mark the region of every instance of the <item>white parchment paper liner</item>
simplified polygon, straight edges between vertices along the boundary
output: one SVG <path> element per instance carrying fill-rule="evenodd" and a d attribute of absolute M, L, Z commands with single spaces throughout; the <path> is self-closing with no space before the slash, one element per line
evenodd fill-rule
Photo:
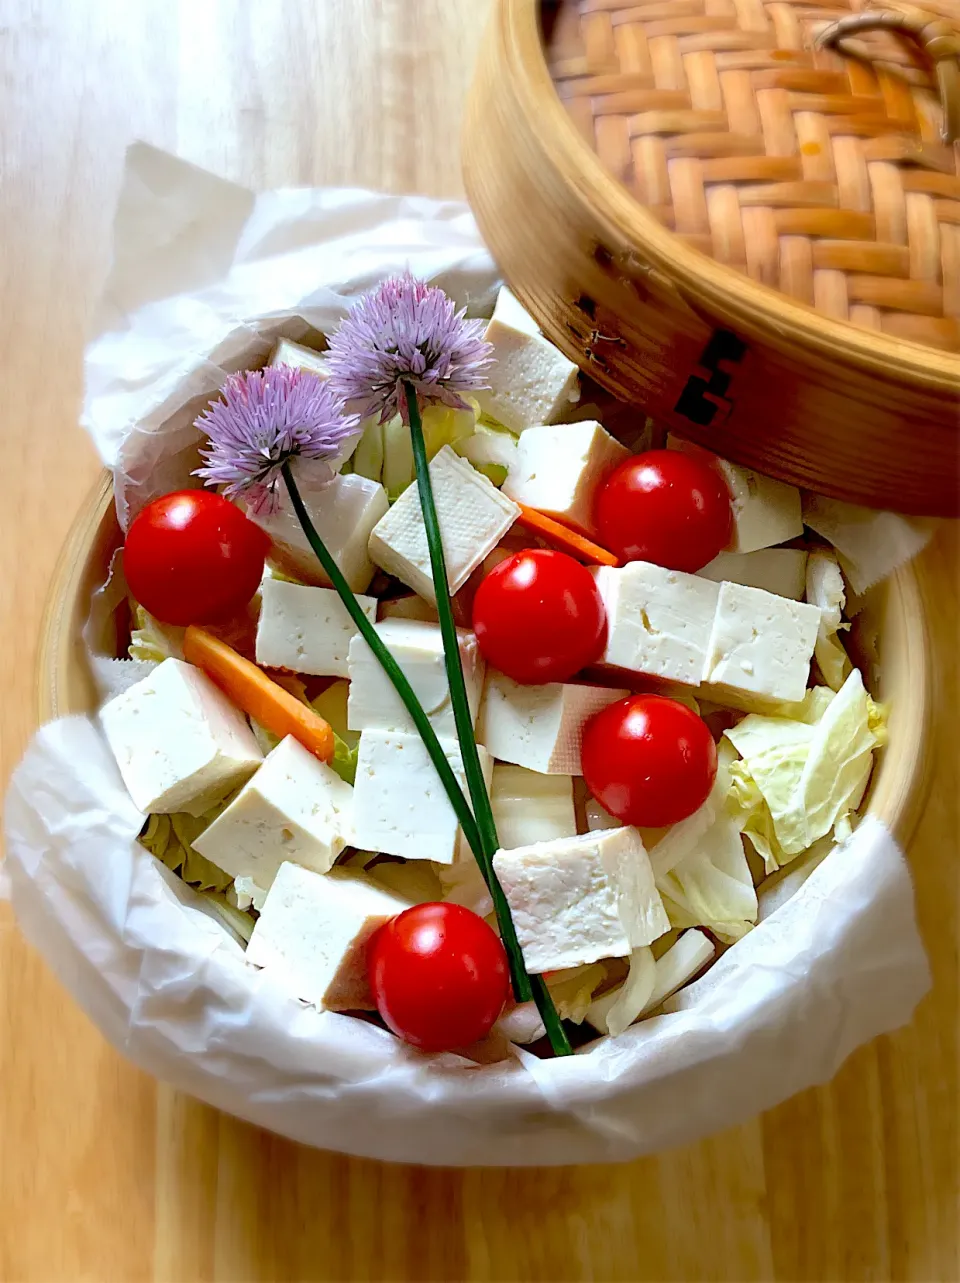
<path fill-rule="evenodd" d="M 891 835 L 869 817 L 851 840 L 821 863 L 796 894 L 725 954 L 701 980 L 672 999 L 670 1011 L 567 1060 L 540 1061 L 523 1050 L 501 1065 L 477 1067 L 456 1056 L 423 1057 L 369 1023 L 307 1007 L 245 962 L 240 947 L 204 909 L 201 900 L 135 842 L 144 818 L 133 807 L 94 720 L 74 716 L 41 729 L 13 778 L 6 806 L 7 870 L 15 912 L 25 933 L 107 1038 L 145 1069 L 209 1103 L 305 1143 L 385 1159 L 456 1165 L 528 1165 L 619 1160 L 688 1141 L 745 1119 L 812 1084 L 826 1081 L 856 1046 L 905 1022 L 930 983 L 907 868 Z M 496 273 L 464 204 L 350 191 L 281 191 L 255 196 L 150 148 L 131 149 L 117 223 L 115 261 L 88 356 L 84 419 L 106 463 L 114 468 L 122 520 L 149 498 L 187 480 L 198 442 L 191 420 L 229 371 L 263 358 L 278 334 L 298 338 L 333 326 L 352 296 L 406 264 L 479 310 L 488 307 Z"/>

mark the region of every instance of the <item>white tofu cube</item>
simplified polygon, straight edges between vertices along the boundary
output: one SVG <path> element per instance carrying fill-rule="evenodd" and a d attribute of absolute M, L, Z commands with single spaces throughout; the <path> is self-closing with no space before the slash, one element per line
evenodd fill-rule
<path fill-rule="evenodd" d="M 363 593 L 369 586 L 375 570 L 367 549 L 370 533 L 389 508 L 386 492 L 381 484 L 356 474 L 336 475 L 328 482 L 326 469 L 313 467 L 310 460 L 299 460 L 295 478 L 308 513 L 321 538 L 353 591 Z M 273 545 L 272 554 L 278 565 L 289 574 L 310 584 L 330 587 L 330 581 L 323 571 L 294 512 L 285 488 L 281 488 L 280 504 L 274 515 L 247 513 L 270 537 Z"/>
<path fill-rule="evenodd" d="M 248 779 L 262 763 L 262 754 L 244 716 L 200 670 L 179 659 L 167 658 L 142 679 L 108 702 L 100 712 L 101 724 L 125 784 L 136 806 L 145 814 L 183 812 L 199 816 Z"/>
<path fill-rule="evenodd" d="M 583 729 L 590 717 L 628 693 L 624 690 L 574 684 L 521 685 L 498 671 L 489 670 L 485 687 L 478 729 L 478 739 L 497 760 L 525 767 L 532 771 L 556 775 L 582 775 L 580 755 Z"/>
<path fill-rule="evenodd" d="M 666 569 L 648 562 L 634 561 L 620 568 L 598 567 L 593 572 L 607 615 L 607 643 L 603 658 L 603 664 L 694 686 L 700 683 L 720 591 L 717 585 L 699 576 Z"/>
<path fill-rule="evenodd" d="M 588 420 L 574 424 L 531 427 L 520 436 L 517 447 L 517 456 L 503 485 L 503 492 L 518 502 L 537 509 L 573 526 L 590 536 L 597 534 L 593 514 L 596 490 L 615 467 L 630 456 L 630 452 L 597 422 Z"/>
<path fill-rule="evenodd" d="M 499 290 L 493 313 L 493 319 L 520 332 L 535 336 L 542 333 L 537 323 L 526 310 L 508 287 L 504 285 Z"/>
<path fill-rule="evenodd" d="M 372 935 L 384 923 L 410 906 L 410 902 L 376 885 L 363 876 L 340 871 L 320 874 L 291 863 L 282 863 L 252 933 L 245 955 L 246 963 L 262 968 L 283 983 L 294 996 L 317 1007 L 343 1011 L 374 1008 L 366 976 L 366 947 Z"/>
<path fill-rule="evenodd" d="M 481 411 L 513 431 L 520 433 L 532 426 L 561 421 L 579 398 L 578 368 L 541 334 L 533 321 L 513 296 L 502 290 L 494 314 L 485 331 L 485 339 L 493 345 L 496 360 L 491 375 L 491 389 L 477 393 Z"/>
<path fill-rule="evenodd" d="M 352 639 L 358 635 L 356 626 L 335 590 L 296 584 L 266 577 L 261 586 L 261 607 L 256 638 L 256 659 L 258 664 L 304 674 L 346 677 L 348 673 L 348 653 Z M 376 621 L 377 598 L 359 595 L 357 599 L 369 620 Z"/>
<path fill-rule="evenodd" d="M 287 366 L 307 372 L 325 380 L 329 378 L 331 373 L 327 354 L 282 337 L 275 346 L 268 363 L 269 367 Z M 365 420 L 350 437 L 345 440 L 337 457 L 330 461 L 330 467 L 338 473 L 345 463 L 354 453 L 363 434 L 363 430 L 370 420 Z"/>
<path fill-rule="evenodd" d="M 789 541 L 803 534 L 800 493 L 797 488 L 723 459 L 692 443 L 670 436 L 667 441 L 668 447 L 704 457 L 714 463 L 721 473 L 731 493 L 734 529 L 728 552 L 746 553 Z"/>
<path fill-rule="evenodd" d="M 332 768 L 322 763 L 289 735 L 268 755 L 257 773 L 194 843 L 195 850 L 232 876 L 250 878 L 261 889 L 269 888 L 282 863 L 289 861 L 321 873 L 328 871 L 352 837 L 353 790 Z"/>
<path fill-rule="evenodd" d="M 457 817 L 421 738 L 414 734 L 370 729 L 361 733 L 354 797 L 354 845 L 362 849 L 450 865 L 457 856 L 460 833 Z M 469 798 L 458 742 L 444 739 L 441 745 L 465 796 Z M 480 748 L 481 769 L 489 786 L 493 763 L 488 753 Z"/>
<path fill-rule="evenodd" d="M 574 836 L 577 832 L 572 776 L 543 774 L 505 763 L 498 763 L 494 765 L 491 793 L 491 803 L 501 848 L 505 849 Z"/>
<path fill-rule="evenodd" d="M 720 587 L 717 609 L 701 680 L 779 701 L 797 701 L 803 698 L 820 623 L 820 612 L 817 607 L 803 602 L 795 602 L 755 588 L 724 582 Z"/>
<path fill-rule="evenodd" d="M 493 865 L 510 907 L 527 970 L 534 974 L 587 964 L 603 958 L 627 956 L 633 949 L 650 943 L 671 928 L 640 835 L 634 827 L 626 827 L 497 852 Z"/>
<path fill-rule="evenodd" d="M 452 596 L 461 588 L 473 571 L 506 533 L 519 515 L 519 507 L 446 444 L 438 452 L 429 466 L 447 570 L 449 591 Z M 417 485 L 409 486 L 373 530 L 369 540 L 369 554 L 375 563 L 432 603 L 435 599 L 428 547 Z"/>
<path fill-rule="evenodd" d="M 457 732 L 445 665 L 442 635 L 438 624 L 413 620 L 394 619 L 375 624 L 376 631 L 405 674 L 439 737 L 457 739 Z M 365 640 L 357 634 L 351 642 L 349 652 L 349 675 L 348 726 L 352 730 L 378 729 L 416 733 L 416 726 L 392 684 Z M 476 721 L 482 689 L 485 666 L 473 633 L 458 630 L 459 649 L 472 721 Z"/>
<path fill-rule="evenodd" d="M 696 574 L 715 583 L 731 582 L 761 589 L 768 592 L 795 600 L 803 600 L 806 577 L 807 554 L 804 549 L 770 548 L 742 554 L 722 553 Z"/>
<path fill-rule="evenodd" d="M 282 337 L 275 346 L 267 366 L 274 367 L 285 366 L 306 371 L 324 379 L 330 378 L 329 362 L 326 354 Z"/>

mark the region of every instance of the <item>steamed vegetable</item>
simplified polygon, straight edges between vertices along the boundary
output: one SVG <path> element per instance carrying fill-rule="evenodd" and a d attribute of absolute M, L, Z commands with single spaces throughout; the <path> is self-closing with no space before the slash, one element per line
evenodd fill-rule
<path fill-rule="evenodd" d="M 765 862 L 768 873 L 794 858 L 832 830 L 860 805 L 872 767 L 874 750 L 883 740 L 883 714 L 864 689 L 860 672 L 854 669 L 836 694 L 823 687 L 811 689 L 803 703 L 804 720 L 750 715 L 725 733 L 742 757 L 730 767 L 733 789 L 732 803 L 739 815 L 743 830 Z"/>
<path fill-rule="evenodd" d="M 124 572 L 130 589 L 137 601 L 164 623 L 178 625 L 212 622 L 234 615 L 254 596 L 260 583 L 269 546 L 268 536 L 233 504 L 220 495 L 204 490 L 181 490 L 161 497 L 144 506 L 131 524 L 124 545 Z"/>
<path fill-rule="evenodd" d="M 852 666 L 838 636 L 840 629 L 850 626 L 842 624 L 842 611 L 845 605 L 845 592 L 842 573 L 835 556 L 827 552 L 815 551 L 808 556 L 806 571 L 806 600 L 821 609 L 821 619 L 815 649 L 815 657 L 824 680 L 831 689 L 839 691 Z"/>
<path fill-rule="evenodd" d="M 187 661 L 202 669 L 234 703 L 267 730 L 281 739 L 290 734 L 322 762 L 329 763 L 334 756 L 335 746 L 334 734 L 329 724 L 309 707 L 281 687 L 254 664 L 202 628 L 190 625 L 184 637 L 184 655 Z"/>
<path fill-rule="evenodd" d="M 612 553 L 554 519 L 526 505 L 519 504 L 521 510 L 517 524 L 525 528 L 580 561 L 588 564 L 616 566 L 620 564 L 618 558 Z"/>

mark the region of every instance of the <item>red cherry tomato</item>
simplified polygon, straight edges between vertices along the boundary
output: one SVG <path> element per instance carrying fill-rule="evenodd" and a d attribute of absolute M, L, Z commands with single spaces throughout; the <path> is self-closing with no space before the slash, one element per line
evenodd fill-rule
<path fill-rule="evenodd" d="M 731 536 L 732 514 L 730 494 L 721 474 L 709 461 L 674 450 L 651 450 L 626 460 L 609 476 L 597 494 L 595 516 L 603 545 L 625 560 L 645 560 L 673 570 L 696 572 L 726 548 Z"/>
<path fill-rule="evenodd" d="M 589 571 L 571 557 L 558 551 L 533 549 L 520 551 L 499 564 L 481 583 L 474 599 L 473 626 L 481 652 L 489 663 L 519 683 L 529 684 L 564 681 L 601 656 L 606 642 L 606 618 L 601 598 Z"/>
<path fill-rule="evenodd" d="M 379 928 L 368 944 L 367 965 L 370 987 L 380 1015 L 391 1030 L 405 1041 L 425 1051 L 441 1051 L 464 1047 L 485 1036 L 501 1013 L 510 991 L 507 958 L 499 937 L 480 916 L 453 903 L 427 903 L 413 906 Z"/>
<path fill-rule="evenodd" d="M 175 625 L 214 622 L 236 613 L 252 598 L 260 582 L 269 545 L 268 536 L 226 498 L 206 490 L 184 490 L 165 495 L 147 505 L 132 522 L 124 545 L 124 571 L 132 596 L 160 621 Z"/>
<path fill-rule="evenodd" d="M 632 695 L 602 709 L 585 726 L 582 744 L 582 770 L 588 789 L 596 800 L 624 823 L 647 827 L 668 826 L 686 818 L 699 808 L 710 793 L 717 771 L 717 748 L 706 724 L 697 714 L 675 700 L 655 695 Z"/>

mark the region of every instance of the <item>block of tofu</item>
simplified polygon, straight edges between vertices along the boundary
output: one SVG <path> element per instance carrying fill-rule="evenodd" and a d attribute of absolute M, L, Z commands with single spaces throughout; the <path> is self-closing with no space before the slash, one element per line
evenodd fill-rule
<path fill-rule="evenodd" d="M 627 956 L 633 949 L 650 943 L 671 928 L 640 835 L 634 827 L 626 827 L 496 852 L 494 867 L 510 907 L 527 970 L 534 974 L 587 964 L 603 958 Z"/>
<path fill-rule="evenodd" d="M 494 767 L 490 798 L 500 844 L 505 849 L 574 836 L 577 831 L 572 776 L 544 774 L 506 763 L 497 763 Z"/>
<path fill-rule="evenodd" d="M 492 318 L 517 331 L 531 335 L 543 334 L 537 323 L 522 305 L 510 289 L 504 285 L 499 289 Z"/>
<path fill-rule="evenodd" d="M 457 739 L 457 732 L 445 666 L 443 642 L 439 624 L 414 620 L 392 619 L 376 624 L 376 631 L 405 674 L 440 738 Z M 383 669 L 364 639 L 357 634 L 349 645 L 349 678 L 348 725 L 351 730 L 379 729 L 414 733 L 417 728 Z M 474 633 L 458 630 L 459 648 L 470 710 L 475 724 L 480 702 L 485 668 Z"/>
<path fill-rule="evenodd" d="M 352 837 L 353 789 L 330 767 L 320 762 L 290 735 L 268 754 L 259 770 L 193 844 L 197 851 L 232 876 L 249 878 L 261 889 L 269 889 L 283 861 L 290 861 L 321 873 L 329 870 Z"/>
<path fill-rule="evenodd" d="M 258 664 L 304 674 L 347 677 L 348 673 L 348 653 L 352 639 L 358 636 L 357 628 L 335 590 L 296 584 L 266 577 L 261 586 L 261 607 L 256 636 L 256 659 Z M 356 598 L 369 619 L 376 621 L 377 598 L 360 595 Z"/>
<path fill-rule="evenodd" d="M 354 845 L 362 849 L 414 859 L 432 860 L 440 864 L 452 864 L 458 853 L 460 833 L 457 817 L 419 735 L 371 729 L 361 733 L 354 796 Z M 466 792 L 466 780 L 458 743 L 452 739 L 440 741 L 460 786 Z M 490 754 L 480 748 L 481 767 L 489 788 L 493 764 Z"/>
<path fill-rule="evenodd" d="M 388 510 L 387 494 L 382 485 L 358 474 L 336 475 L 330 481 L 327 468 L 311 466 L 314 461 L 300 460 L 295 477 L 305 505 L 315 527 L 354 592 L 365 593 L 375 572 L 368 551 L 368 542 L 372 530 Z M 271 556 L 283 571 L 312 585 L 331 586 L 308 542 L 284 488 L 278 509 L 273 515 L 247 513 L 270 537 L 273 545 Z"/>
<path fill-rule="evenodd" d="M 489 670 L 481 705 L 477 737 L 495 759 L 545 774 L 570 776 L 582 774 L 580 755 L 583 727 L 592 715 L 629 693 L 624 690 L 568 683 L 553 683 L 542 685 L 521 685 L 498 671 Z"/>
<path fill-rule="evenodd" d="M 715 947 L 705 933 L 695 928 L 683 932 L 675 943 L 656 960 L 653 990 L 638 1014 L 642 1016 L 656 1009 L 669 997 L 694 977 L 715 955 Z M 623 987 L 619 985 L 593 1001 L 587 1011 L 586 1020 L 601 1033 L 608 1033 L 607 1018 Z"/>
<path fill-rule="evenodd" d="M 513 524 L 519 514 L 519 507 L 446 444 L 436 454 L 429 467 L 446 563 L 450 595 L 455 594 Z M 403 582 L 428 601 L 435 601 L 429 553 L 417 485 L 410 485 L 373 529 L 369 539 L 369 555 L 377 565 Z"/>
<path fill-rule="evenodd" d="M 286 366 L 306 371 L 325 379 L 330 377 L 329 363 L 326 354 L 282 337 L 275 346 L 268 362 L 269 367 Z"/>
<path fill-rule="evenodd" d="M 720 590 L 716 584 L 700 576 L 666 569 L 648 562 L 636 561 L 619 568 L 601 567 L 592 570 L 607 614 L 608 634 L 603 664 L 694 686 L 700 683 Z"/>
<path fill-rule="evenodd" d="M 726 582 L 720 586 L 717 608 L 701 680 L 779 701 L 796 701 L 803 698 L 820 623 L 820 609 L 805 602 L 795 602 L 759 589 Z"/>
<path fill-rule="evenodd" d="M 509 291 L 502 290 L 496 308 L 485 332 L 485 339 L 493 345 L 496 360 L 491 375 L 491 388 L 476 394 L 482 412 L 511 430 L 520 433 L 531 426 L 560 422 L 579 398 L 578 368 L 541 334 L 535 323 Z"/>
<path fill-rule="evenodd" d="M 145 813 L 184 812 L 199 816 L 248 779 L 262 763 L 262 753 L 244 716 L 199 668 L 170 657 L 101 708 L 100 722 L 125 784 L 136 806 Z"/>
<path fill-rule="evenodd" d="M 797 488 L 723 459 L 698 446 L 669 435 L 667 447 L 708 458 L 720 470 L 730 490 L 733 510 L 733 534 L 727 551 L 746 553 L 789 541 L 803 534 L 800 493 Z"/>
<path fill-rule="evenodd" d="M 533 426 L 519 437 L 515 462 L 511 465 L 502 492 L 518 502 L 546 513 L 592 537 L 597 534 L 593 517 L 594 499 L 598 487 L 616 466 L 629 457 L 630 452 L 596 421 L 587 420 L 573 424 Z"/>
<path fill-rule="evenodd" d="M 804 596 L 807 556 L 806 550 L 786 548 L 767 548 L 748 553 L 722 553 L 696 574 L 717 583 L 727 581 L 753 587 L 795 600 L 802 600 Z"/>
<path fill-rule="evenodd" d="M 245 955 L 246 962 L 267 971 L 298 998 L 317 1007 L 343 1011 L 374 1008 L 366 976 L 366 947 L 372 935 L 382 924 L 410 906 L 410 902 L 360 875 L 343 871 L 320 874 L 287 861 L 280 866 L 251 935 Z"/>
<path fill-rule="evenodd" d="M 301 370 L 327 380 L 331 373 L 327 354 L 288 339 L 281 338 L 274 348 L 268 363 L 270 367 L 286 366 Z M 354 453 L 363 435 L 363 430 L 371 420 L 366 420 L 358 426 L 356 432 L 346 439 L 336 459 L 331 461 L 330 467 L 338 473 L 345 463 Z"/>

